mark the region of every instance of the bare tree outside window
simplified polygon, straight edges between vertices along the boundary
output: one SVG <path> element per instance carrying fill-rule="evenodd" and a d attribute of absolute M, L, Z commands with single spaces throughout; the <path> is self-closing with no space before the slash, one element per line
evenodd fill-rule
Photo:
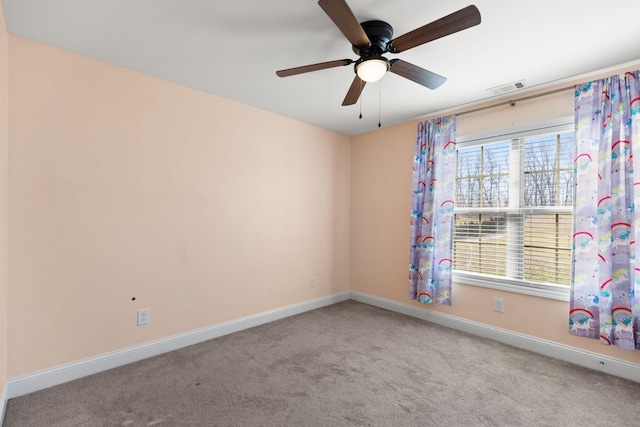
<path fill-rule="evenodd" d="M 562 206 L 571 205 L 573 191 L 572 166 L 573 138 L 566 135 L 553 135 L 542 137 L 525 139 L 524 166 L 525 181 L 524 186 L 524 205 L 537 207 L 542 206 Z"/>

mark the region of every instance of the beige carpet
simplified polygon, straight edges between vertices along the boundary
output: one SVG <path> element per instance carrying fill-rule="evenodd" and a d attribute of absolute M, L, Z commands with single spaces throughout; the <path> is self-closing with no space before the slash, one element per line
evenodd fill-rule
<path fill-rule="evenodd" d="M 8 401 L 4 426 L 243 426 L 636 426 L 640 425 L 640 384 L 614 377 L 353 301 L 342 303 L 230 335 Z"/>

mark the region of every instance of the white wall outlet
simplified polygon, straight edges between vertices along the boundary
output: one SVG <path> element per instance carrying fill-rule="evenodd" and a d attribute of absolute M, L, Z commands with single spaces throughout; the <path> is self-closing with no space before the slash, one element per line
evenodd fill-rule
<path fill-rule="evenodd" d="M 138 326 L 145 325 L 150 323 L 150 309 L 146 308 L 147 309 L 139 309 L 137 312 L 137 322 Z"/>
<path fill-rule="evenodd" d="M 310 288 L 314 288 L 316 285 L 315 277 L 313 276 L 311 276 L 309 280 L 309 286 Z"/>
<path fill-rule="evenodd" d="M 499 312 L 504 312 L 504 300 L 501 298 L 494 298 L 493 305 L 493 307 L 494 311 Z"/>

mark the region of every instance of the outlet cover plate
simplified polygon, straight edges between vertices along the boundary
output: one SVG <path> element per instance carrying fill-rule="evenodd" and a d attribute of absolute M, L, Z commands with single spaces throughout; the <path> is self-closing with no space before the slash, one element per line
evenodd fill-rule
<path fill-rule="evenodd" d="M 137 322 L 138 326 L 140 326 L 145 325 L 150 323 L 150 311 L 147 307 L 146 309 L 139 309 L 137 312 Z"/>

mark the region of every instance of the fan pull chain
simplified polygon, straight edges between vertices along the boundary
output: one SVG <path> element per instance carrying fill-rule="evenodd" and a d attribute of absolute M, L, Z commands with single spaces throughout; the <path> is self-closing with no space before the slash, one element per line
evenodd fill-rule
<path fill-rule="evenodd" d="M 360 87 L 361 85 L 360 92 L 361 94 L 359 98 L 359 104 L 360 110 L 359 119 L 362 119 L 362 86 L 363 84 L 361 80 L 360 83 Z"/>
<path fill-rule="evenodd" d="M 380 129 L 381 125 L 381 94 L 382 78 L 379 82 L 379 121 L 378 126 Z"/>

